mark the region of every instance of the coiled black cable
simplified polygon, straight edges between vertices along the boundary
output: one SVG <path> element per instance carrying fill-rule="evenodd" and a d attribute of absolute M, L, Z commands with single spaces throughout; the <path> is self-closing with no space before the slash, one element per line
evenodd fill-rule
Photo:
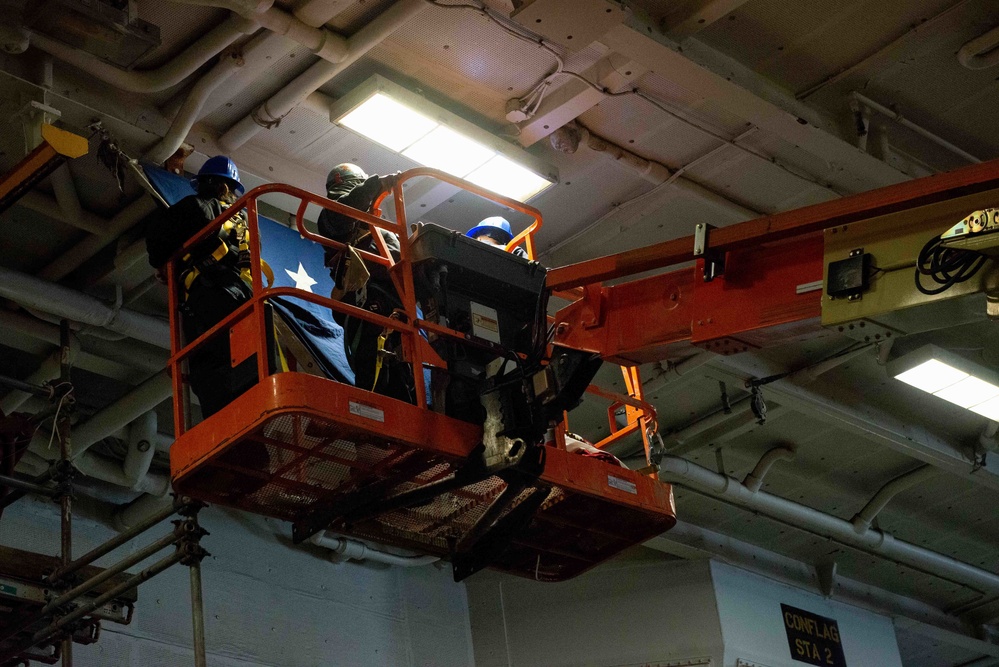
<path fill-rule="evenodd" d="M 985 255 L 975 251 L 943 247 L 941 238 L 935 237 L 924 245 L 919 254 L 914 277 L 915 285 L 920 292 L 927 295 L 940 294 L 955 285 L 966 281 L 973 277 L 989 258 Z M 928 276 L 936 285 L 928 287 L 923 284 L 921 276 Z"/>

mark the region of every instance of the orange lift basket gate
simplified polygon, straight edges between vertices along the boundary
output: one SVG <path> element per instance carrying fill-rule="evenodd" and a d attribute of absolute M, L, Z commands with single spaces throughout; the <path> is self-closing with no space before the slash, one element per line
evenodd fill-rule
<path fill-rule="evenodd" d="M 480 563 L 454 575 L 461 579 L 484 565 L 541 581 L 560 581 L 581 573 L 625 549 L 670 529 L 676 522 L 671 487 L 652 476 L 565 451 L 563 426 L 556 428 L 555 445 L 542 447 L 544 466 L 536 488 L 525 488 L 497 517 L 486 514 L 508 484 L 496 475 L 465 486 L 446 485 L 482 441 L 482 427 L 437 413 L 428 407 L 422 377 L 423 367 L 444 365 L 419 331 L 466 341 L 467 335 L 418 317 L 402 183 L 420 175 L 444 181 L 532 217 L 535 222 L 513 240 L 511 247 L 523 240 L 531 257 L 542 215 L 535 209 L 432 169 L 418 168 L 402 173 L 393 190 L 395 223 L 287 185 L 270 184 L 254 188 L 186 244 L 168 264 L 171 334 L 171 355 L 176 441 L 171 449 L 171 472 L 175 491 L 203 500 L 293 522 L 298 541 L 315 531 L 302 528 L 318 521 L 339 533 L 449 559 L 485 516 L 497 526 L 518 512 L 532 511 L 534 517 Z M 359 252 L 367 260 L 387 267 L 404 306 L 404 317 L 387 317 L 297 288 L 263 288 L 257 205 L 261 195 L 283 193 L 301 201 L 295 223 L 300 234 L 313 242 L 339 249 L 344 245 L 307 231 L 303 216 L 309 203 L 350 216 L 370 226 L 399 234 L 401 259 L 396 263 L 376 232 L 380 254 Z M 281 296 L 308 301 L 400 333 L 406 360 L 413 366 L 416 403 L 411 404 L 315 375 L 272 369 L 266 301 Z M 194 245 L 216 233 L 223 223 L 245 209 L 250 240 L 253 297 L 199 338 L 183 342 L 179 310 L 182 301 L 179 259 Z M 192 427 L 184 371 L 188 358 L 215 335 L 230 335 L 234 365 L 256 355 L 259 382 L 224 408 Z M 628 412 L 628 424 L 610 437 L 618 438 L 640 431 L 647 451 L 649 432 L 656 427 L 654 409 L 642 400 L 637 368 L 624 368 L 628 396 L 593 390 Z M 428 491 L 420 502 L 393 505 L 391 500 L 419 489 Z M 363 511 L 362 499 L 381 498 L 377 513 Z"/>

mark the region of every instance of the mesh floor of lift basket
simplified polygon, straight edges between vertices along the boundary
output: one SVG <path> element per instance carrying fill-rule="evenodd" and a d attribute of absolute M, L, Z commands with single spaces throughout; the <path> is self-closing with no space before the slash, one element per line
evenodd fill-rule
<path fill-rule="evenodd" d="M 315 509 L 339 502 L 377 482 L 387 498 L 449 476 L 479 441 L 480 428 L 388 398 L 304 374 L 282 373 L 266 379 L 221 411 L 184 434 L 171 448 L 172 474 L 176 491 L 212 503 L 292 521 Z M 627 548 L 668 530 L 676 523 L 671 486 L 619 467 L 550 447 L 542 480 L 552 486 L 549 495 L 533 520 L 490 567 L 541 581 L 560 581 L 579 574 Z M 494 476 L 476 484 L 445 493 L 424 504 L 381 514 L 348 527 L 333 521 L 333 531 L 447 558 L 452 545 L 459 541 L 506 486 Z"/>

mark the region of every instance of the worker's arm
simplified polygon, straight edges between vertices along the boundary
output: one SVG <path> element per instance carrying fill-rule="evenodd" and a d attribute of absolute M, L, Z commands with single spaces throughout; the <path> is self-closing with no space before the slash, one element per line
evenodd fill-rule
<path fill-rule="evenodd" d="M 334 197 L 331 191 L 330 198 L 339 203 L 349 206 L 358 210 L 367 212 L 380 193 L 386 189 L 383 177 L 374 175 L 344 194 L 338 197 Z M 320 214 L 317 225 L 319 233 L 326 237 L 339 242 L 348 242 L 357 221 L 351 217 L 325 208 Z"/>

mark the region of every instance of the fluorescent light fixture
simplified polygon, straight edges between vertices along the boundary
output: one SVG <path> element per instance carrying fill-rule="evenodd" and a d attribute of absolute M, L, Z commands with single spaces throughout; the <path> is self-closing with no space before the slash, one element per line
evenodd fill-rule
<path fill-rule="evenodd" d="M 370 138 L 392 150 L 398 152 L 406 148 L 438 126 L 436 122 L 418 113 L 383 94 L 375 94 L 363 105 L 346 114 L 339 122 L 343 125 L 366 137 Z"/>
<path fill-rule="evenodd" d="M 494 157 L 494 152 L 447 127 L 440 125 L 403 151 L 402 154 L 423 165 L 435 168 L 460 177 L 470 173 Z"/>
<path fill-rule="evenodd" d="M 524 150 L 500 138 L 413 92 L 383 77 L 375 75 L 332 105 L 330 113 L 331 120 L 420 164 L 437 169 L 518 201 L 526 201 L 559 181 L 556 169 Z"/>
<path fill-rule="evenodd" d="M 928 345 L 889 363 L 889 371 L 895 378 L 944 400 L 992 419 L 999 421 L 999 374 L 953 353 L 933 345 Z"/>
<path fill-rule="evenodd" d="M 466 180 L 514 199 L 523 201 L 537 194 L 549 186 L 549 182 L 529 170 L 519 166 L 501 155 L 497 155 L 467 176 Z"/>

